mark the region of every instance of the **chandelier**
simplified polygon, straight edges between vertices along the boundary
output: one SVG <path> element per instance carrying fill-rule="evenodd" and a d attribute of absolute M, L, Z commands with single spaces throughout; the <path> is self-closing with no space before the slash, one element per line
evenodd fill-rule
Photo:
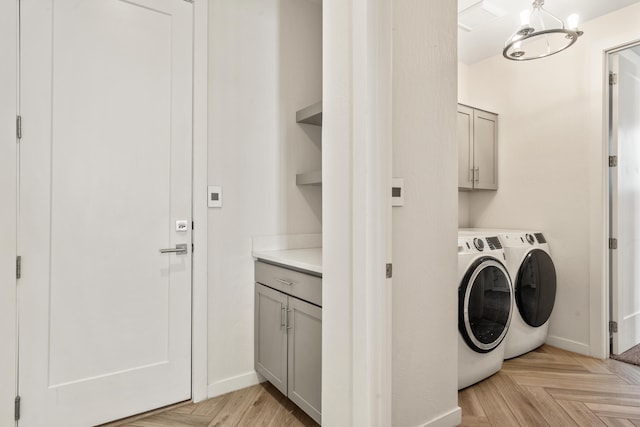
<path fill-rule="evenodd" d="M 583 33 L 578 27 L 578 14 L 573 14 L 568 17 L 566 27 L 563 21 L 543 8 L 544 0 L 532 0 L 532 10 L 525 10 L 520 13 L 521 25 L 505 43 L 503 55 L 506 59 L 520 61 L 537 59 L 546 57 L 562 51 L 574 44 Z"/>

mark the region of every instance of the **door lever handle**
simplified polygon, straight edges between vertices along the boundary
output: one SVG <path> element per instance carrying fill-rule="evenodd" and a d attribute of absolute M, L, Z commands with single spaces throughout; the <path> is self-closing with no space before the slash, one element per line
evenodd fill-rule
<path fill-rule="evenodd" d="M 168 253 L 183 254 L 187 254 L 187 244 L 176 244 L 176 248 L 170 248 L 160 249 L 160 253 Z"/>

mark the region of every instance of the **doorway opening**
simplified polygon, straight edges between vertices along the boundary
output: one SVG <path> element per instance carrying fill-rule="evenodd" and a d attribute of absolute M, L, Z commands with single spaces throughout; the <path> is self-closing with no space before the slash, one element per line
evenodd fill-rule
<path fill-rule="evenodd" d="M 638 142 L 640 138 L 640 41 L 636 41 L 607 52 L 608 96 L 608 153 L 609 157 L 608 186 L 609 278 L 609 348 L 611 357 L 621 360 L 640 365 L 640 301 L 640 239 L 640 146 Z"/>

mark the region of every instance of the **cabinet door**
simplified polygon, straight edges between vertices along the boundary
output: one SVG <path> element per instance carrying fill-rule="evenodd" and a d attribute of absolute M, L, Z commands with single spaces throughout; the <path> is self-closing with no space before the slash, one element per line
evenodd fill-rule
<path fill-rule="evenodd" d="M 497 115 L 487 112 L 479 110 L 474 110 L 474 117 L 473 121 L 474 133 L 474 154 L 475 178 L 474 188 L 483 189 L 497 190 L 498 186 L 498 167 L 497 163 L 498 157 L 498 119 Z"/>
<path fill-rule="evenodd" d="M 255 290 L 255 324 L 254 335 L 255 369 L 284 394 L 287 395 L 287 343 L 286 318 L 287 296 L 263 285 L 256 283 Z"/>
<path fill-rule="evenodd" d="M 466 189 L 473 189 L 473 138 L 474 134 L 473 123 L 474 116 L 472 108 L 462 105 L 458 105 L 457 124 L 458 154 L 458 174 L 459 188 Z"/>
<path fill-rule="evenodd" d="M 288 322 L 288 363 L 289 367 L 288 388 L 288 397 L 308 414 L 317 422 L 321 424 L 321 387 L 322 381 L 321 376 L 322 330 L 322 309 L 316 306 L 294 298 L 290 296 L 289 301 Z"/>

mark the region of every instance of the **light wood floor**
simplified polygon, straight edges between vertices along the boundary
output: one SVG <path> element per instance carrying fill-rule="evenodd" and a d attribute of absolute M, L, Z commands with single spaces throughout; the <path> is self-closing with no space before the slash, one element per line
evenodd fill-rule
<path fill-rule="evenodd" d="M 190 403 L 176 405 L 171 408 L 117 422 L 104 425 L 101 427 L 229 427 L 233 426 L 294 427 L 315 427 L 319 425 L 311 418 L 283 395 L 269 383 L 264 383 L 194 404 Z"/>
<path fill-rule="evenodd" d="M 539 349 L 514 359 L 505 362 L 501 371 L 488 379 L 459 392 L 459 404 L 462 408 L 463 426 L 620 426 L 640 426 L 640 367 L 612 360 L 601 361 L 545 345 Z"/>
<path fill-rule="evenodd" d="M 462 425 L 482 427 L 552 426 L 640 426 L 640 367 L 612 360 L 601 361 L 545 345 L 539 349 L 517 358 L 504 362 L 503 370 L 486 380 L 459 392 L 459 404 L 462 409 Z M 173 408 L 107 425 L 111 427 L 202 427 L 235 426 L 318 426 L 315 422 L 267 382 L 196 404 L 189 403 L 177 405 Z"/>

